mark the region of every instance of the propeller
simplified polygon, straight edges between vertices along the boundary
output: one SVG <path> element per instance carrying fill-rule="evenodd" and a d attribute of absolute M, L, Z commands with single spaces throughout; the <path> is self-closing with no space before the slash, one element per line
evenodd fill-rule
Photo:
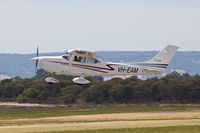
<path fill-rule="evenodd" d="M 37 72 L 38 65 L 39 59 L 36 59 L 35 68 L 35 72 Z M 36 53 L 36 57 L 40 56 L 39 55 L 39 47 L 38 45 Z"/>

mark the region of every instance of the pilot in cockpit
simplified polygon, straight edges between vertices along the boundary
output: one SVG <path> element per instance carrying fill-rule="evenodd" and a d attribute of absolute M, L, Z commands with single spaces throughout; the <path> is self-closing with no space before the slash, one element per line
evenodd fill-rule
<path fill-rule="evenodd" d="M 74 61 L 79 62 L 79 60 L 77 56 L 74 56 Z"/>

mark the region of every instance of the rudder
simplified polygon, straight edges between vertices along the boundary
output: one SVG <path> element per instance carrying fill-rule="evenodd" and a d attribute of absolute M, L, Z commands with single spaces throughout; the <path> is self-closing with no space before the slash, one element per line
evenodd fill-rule
<path fill-rule="evenodd" d="M 155 63 L 164 64 L 169 64 L 172 59 L 174 56 L 176 52 L 179 47 L 172 45 L 167 45 L 166 47 L 151 59 L 146 62 L 147 63 L 153 63 L 151 64 Z"/>

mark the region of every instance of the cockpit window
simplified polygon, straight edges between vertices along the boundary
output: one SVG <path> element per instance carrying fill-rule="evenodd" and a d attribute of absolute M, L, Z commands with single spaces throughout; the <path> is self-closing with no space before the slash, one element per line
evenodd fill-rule
<path fill-rule="evenodd" d="M 92 63 L 90 64 L 96 63 L 100 63 L 100 61 L 96 59 L 92 58 L 88 58 L 87 61 L 87 63 Z"/>

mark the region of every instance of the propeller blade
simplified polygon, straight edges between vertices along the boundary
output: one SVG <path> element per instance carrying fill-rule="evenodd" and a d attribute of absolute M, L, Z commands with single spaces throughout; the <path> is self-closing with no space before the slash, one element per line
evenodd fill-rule
<path fill-rule="evenodd" d="M 37 48 L 36 57 L 40 56 L 39 55 L 39 45 Z"/>
<path fill-rule="evenodd" d="M 39 61 L 37 58 L 35 65 L 35 72 L 37 72 L 38 65 L 38 61 Z M 39 46 L 37 46 L 36 57 L 40 56 L 39 55 Z"/>
<path fill-rule="evenodd" d="M 37 72 L 38 64 L 38 59 L 35 64 L 35 72 Z"/>

